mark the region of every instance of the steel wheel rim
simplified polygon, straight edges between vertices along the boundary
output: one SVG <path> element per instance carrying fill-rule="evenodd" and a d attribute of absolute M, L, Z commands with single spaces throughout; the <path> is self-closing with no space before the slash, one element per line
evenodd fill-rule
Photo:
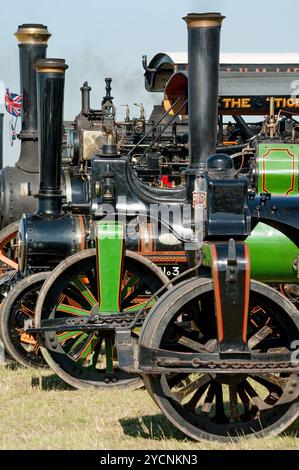
<path fill-rule="evenodd" d="M 176 377 L 164 376 L 159 377 L 147 376 L 146 385 L 151 394 L 159 406 L 173 424 L 192 438 L 224 441 L 236 439 L 241 436 L 277 434 L 283 430 L 295 419 L 299 411 L 298 402 L 288 400 L 294 392 L 293 399 L 298 393 L 298 376 L 290 373 L 289 378 L 283 376 L 274 378 L 271 374 L 267 377 L 242 377 L 224 386 L 227 388 L 224 400 L 222 391 L 224 387 L 220 377 L 216 380 L 208 374 L 202 374 L 196 377 L 194 373 L 190 381 L 184 376 L 184 380 L 176 384 Z M 259 394 L 255 397 L 256 388 L 255 383 L 262 387 L 264 395 L 267 387 L 271 389 L 263 401 Z M 169 349 L 169 343 L 166 347 L 167 335 L 165 328 L 163 339 L 160 345 L 155 341 L 151 343 L 151 347 L 164 347 Z M 254 407 L 258 404 L 262 405 L 261 401 L 271 408 L 263 410 L 258 418 Z M 279 398 L 275 397 L 279 392 L 279 386 L 269 383 L 274 381 L 279 382 L 284 391 Z M 235 413 L 240 419 L 240 423 L 230 422 Z M 295 325 L 292 338 L 295 339 L 298 334 L 298 329 Z M 223 402 L 229 397 L 229 411 Z M 240 416 L 240 404 L 243 404 L 243 416 Z M 185 398 L 181 398 L 185 392 Z"/>

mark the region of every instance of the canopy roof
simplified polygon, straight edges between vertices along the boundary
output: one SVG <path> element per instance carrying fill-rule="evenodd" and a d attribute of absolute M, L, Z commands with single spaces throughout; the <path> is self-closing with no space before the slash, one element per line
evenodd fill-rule
<path fill-rule="evenodd" d="M 239 95 L 243 95 L 245 89 L 247 94 L 264 95 L 266 92 L 266 87 L 271 88 L 271 93 L 278 95 L 290 95 L 292 91 L 290 90 L 291 81 L 299 79 L 299 53 L 220 53 L 220 93 Z M 187 61 L 187 53 L 181 52 L 171 52 L 169 53 L 158 53 L 151 59 L 145 71 L 145 86 L 148 91 L 155 92 L 163 92 L 166 84 L 174 72 L 187 70 L 188 66 Z M 236 82 L 237 78 L 242 79 L 242 84 Z M 256 88 L 255 93 L 253 88 Z"/>

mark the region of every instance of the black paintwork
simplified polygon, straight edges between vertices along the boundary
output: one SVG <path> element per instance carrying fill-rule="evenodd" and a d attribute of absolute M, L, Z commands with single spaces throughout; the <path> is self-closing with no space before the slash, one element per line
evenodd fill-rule
<path fill-rule="evenodd" d="M 38 198 L 38 207 L 37 212 L 44 217 L 57 217 L 61 212 L 62 199 L 61 186 L 61 149 L 63 126 L 64 79 L 64 70 L 68 67 L 63 59 L 44 59 L 37 62 L 37 85 L 38 107 L 38 120 L 40 171 L 40 184 Z M 56 72 L 55 66 L 60 71 Z"/>
<path fill-rule="evenodd" d="M 189 128 L 189 138 L 190 158 L 191 164 L 196 166 L 201 162 L 205 162 L 209 156 L 216 152 L 217 109 L 218 107 L 219 67 L 220 27 L 214 27 L 212 28 L 188 28 L 188 52 L 189 74 L 188 88 Z M 204 43 L 205 47 L 201 47 Z"/>

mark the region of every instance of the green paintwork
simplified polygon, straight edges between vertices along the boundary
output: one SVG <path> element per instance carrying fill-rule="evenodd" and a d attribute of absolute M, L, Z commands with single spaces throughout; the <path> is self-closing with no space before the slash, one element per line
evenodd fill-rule
<path fill-rule="evenodd" d="M 80 308 L 63 304 L 58 304 L 56 308 L 56 311 L 62 312 L 77 316 L 86 316 L 90 315 L 90 311 Z"/>
<path fill-rule="evenodd" d="M 281 194 L 289 196 L 298 196 L 298 183 L 299 161 L 299 144 L 288 144 L 276 143 L 274 144 L 259 144 L 257 153 L 258 177 L 258 189 L 259 193 L 267 192 L 278 195 Z"/>
<path fill-rule="evenodd" d="M 146 300 L 140 304 L 134 305 L 125 309 L 126 312 L 137 312 L 146 305 L 145 311 L 150 309 L 155 305 L 156 301 L 156 299 L 152 299 L 152 301 L 148 303 L 148 301 Z"/>
<path fill-rule="evenodd" d="M 87 287 L 80 279 L 76 279 L 74 282 L 74 283 L 79 290 L 83 296 L 88 302 L 92 307 L 96 305 L 97 303 L 97 302 L 93 295 Z"/>
<path fill-rule="evenodd" d="M 99 293 L 99 311 L 103 313 L 106 312 L 116 312 L 120 311 L 120 296 L 122 276 L 122 268 L 124 252 L 124 227 L 122 223 L 118 222 L 103 222 L 95 222 L 96 227 L 97 263 L 97 270 Z"/>
<path fill-rule="evenodd" d="M 107 374 L 113 374 L 113 346 L 112 339 L 111 337 L 107 335 L 105 338 L 105 345 L 106 365 L 106 370 Z"/>
<path fill-rule="evenodd" d="M 132 275 L 128 282 L 127 283 L 123 288 L 122 292 L 121 293 L 121 300 L 123 300 L 127 295 L 129 291 L 138 281 L 138 277 L 136 275 Z"/>
<path fill-rule="evenodd" d="M 66 331 L 68 332 L 61 333 L 57 335 L 59 342 L 61 343 L 69 339 L 77 337 L 83 333 L 80 331 Z"/>
<path fill-rule="evenodd" d="M 295 262 L 299 254 L 299 248 L 285 235 L 279 231 L 263 223 L 259 223 L 252 232 L 250 236 L 245 240 L 249 248 L 250 256 L 251 276 L 253 279 L 265 282 L 278 282 L 297 283 L 297 272 L 295 268 Z M 203 265 L 207 267 L 212 267 L 212 257 L 209 243 L 204 243 L 202 247 Z"/>
<path fill-rule="evenodd" d="M 79 355 L 82 348 L 82 342 L 86 340 L 88 338 L 89 334 L 90 333 L 83 332 L 71 346 L 68 351 L 68 353 L 72 353 L 73 359 L 77 360 Z"/>
<path fill-rule="evenodd" d="M 208 243 L 203 243 L 202 247 L 203 265 L 206 267 L 212 267 L 212 256 L 210 246 Z"/>
<path fill-rule="evenodd" d="M 89 339 L 89 341 L 81 357 L 77 362 L 77 364 L 82 365 L 83 365 L 86 360 L 90 355 L 93 351 L 95 347 L 99 340 L 99 338 L 94 335 Z"/>
<path fill-rule="evenodd" d="M 282 233 L 275 229 L 263 223 L 259 223 L 255 228 L 250 236 L 246 240 L 250 252 L 251 278 L 266 282 L 284 282 L 293 283 L 297 282 L 297 273 L 293 265 L 299 253 L 298 247 Z"/>

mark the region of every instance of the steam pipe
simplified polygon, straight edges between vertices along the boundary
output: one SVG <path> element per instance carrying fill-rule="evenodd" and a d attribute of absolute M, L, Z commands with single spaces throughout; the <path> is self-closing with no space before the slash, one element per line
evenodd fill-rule
<path fill-rule="evenodd" d="M 19 26 L 15 35 L 19 43 L 20 82 L 21 93 L 23 96 L 23 106 L 21 114 L 22 122 L 22 129 L 19 137 L 21 140 L 21 150 L 19 159 L 16 166 L 22 170 L 32 173 L 38 173 L 37 126 L 37 108 L 36 85 L 36 76 L 34 66 L 37 61 L 46 57 L 46 52 L 48 40 L 51 36 L 46 26 L 39 24 L 24 24 Z"/>
<path fill-rule="evenodd" d="M 3 167 L 3 115 L 4 117 L 3 113 L 0 113 L 0 171 Z"/>
<path fill-rule="evenodd" d="M 61 156 L 63 125 L 63 111 L 64 91 L 65 71 L 68 67 L 63 59 L 42 59 L 36 64 L 37 80 L 38 125 L 38 151 L 40 166 L 40 181 L 38 199 L 38 214 L 43 216 L 52 218 L 59 217 L 61 213 L 62 202 L 61 183 Z"/>
<path fill-rule="evenodd" d="M 220 13 L 212 13 L 196 14 L 192 13 L 183 18 L 186 21 L 188 29 L 188 87 L 189 129 L 189 145 L 191 168 L 197 168 L 200 163 L 205 163 L 208 157 L 216 152 L 217 135 L 218 98 L 219 76 L 219 60 L 220 38 L 221 25 L 224 18 Z"/>

